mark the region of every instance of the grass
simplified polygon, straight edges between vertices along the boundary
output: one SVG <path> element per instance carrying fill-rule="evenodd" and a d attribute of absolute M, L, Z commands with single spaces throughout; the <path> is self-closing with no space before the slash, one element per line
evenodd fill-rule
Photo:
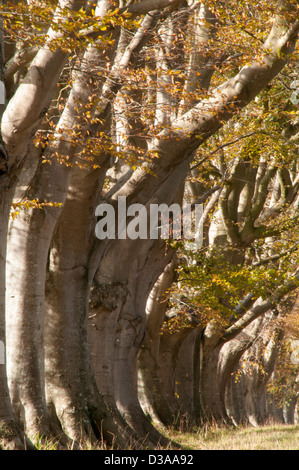
<path fill-rule="evenodd" d="M 255 428 L 250 426 L 234 428 L 211 426 L 204 429 L 195 430 L 191 432 L 167 431 L 163 433 L 169 438 L 181 445 L 183 449 L 194 450 L 299 450 L 299 425 L 273 425 Z"/>
<path fill-rule="evenodd" d="M 210 425 L 194 429 L 188 432 L 183 432 L 171 429 L 160 429 L 160 432 L 172 441 L 178 444 L 182 450 L 299 450 L 299 425 L 273 425 L 258 427 L 254 427 L 248 426 L 232 428 L 215 425 Z M 51 440 L 43 439 L 37 436 L 35 443 L 37 450 L 57 450 L 57 443 Z M 92 446 L 86 446 L 86 444 L 80 449 L 85 450 L 93 450 Z M 107 450 L 106 445 L 100 445 L 96 450 Z M 142 450 L 142 443 L 140 447 Z"/>

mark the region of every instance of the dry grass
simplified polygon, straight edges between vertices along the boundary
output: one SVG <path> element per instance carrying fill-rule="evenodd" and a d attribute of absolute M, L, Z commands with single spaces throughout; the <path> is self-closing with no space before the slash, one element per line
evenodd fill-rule
<path fill-rule="evenodd" d="M 191 432 L 166 431 L 165 435 L 182 446 L 184 449 L 193 450 L 299 450 L 299 425 L 273 425 L 271 426 L 265 426 L 257 428 L 248 426 L 236 428 L 230 428 L 211 426 L 204 429 L 194 430 Z"/>
<path fill-rule="evenodd" d="M 183 450 L 299 450 L 299 425 L 272 425 L 260 427 L 259 428 L 248 426 L 232 428 L 213 425 L 205 426 L 188 432 L 183 432 L 167 429 L 160 429 L 160 432 L 170 439 L 173 443 L 178 443 L 178 448 L 175 444 L 167 449 L 174 450 L 181 448 Z M 57 450 L 57 443 L 53 441 L 37 438 L 34 442 L 38 450 Z M 107 450 L 107 446 L 99 444 L 97 448 L 83 444 L 81 450 Z M 139 449 L 143 449 L 142 442 Z M 163 447 L 156 450 L 163 450 Z M 127 450 L 131 450 L 129 446 Z"/>

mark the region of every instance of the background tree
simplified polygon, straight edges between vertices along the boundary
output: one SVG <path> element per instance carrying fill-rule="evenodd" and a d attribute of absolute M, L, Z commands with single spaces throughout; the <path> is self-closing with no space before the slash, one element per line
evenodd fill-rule
<path fill-rule="evenodd" d="M 171 295 L 173 310 L 178 313 L 169 320 L 164 328 L 169 332 L 183 331 L 186 326 L 186 319 L 192 315 L 193 330 L 197 328 L 202 348 L 193 354 L 198 356 L 196 367 L 201 363 L 201 381 L 203 388 L 198 399 L 194 398 L 194 404 L 200 401 L 202 405 L 201 414 L 205 415 L 205 409 L 211 417 L 227 421 L 232 407 L 236 405 L 237 395 L 231 404 L 226 403 L 231 374 L 245 351 L 254 346 L 256 351 L 251 353 L 261 373 L 260 387 L 263 393 L 274 366 L 278 347 L 281 342 L 281 328 L 276 326 L 272 340 L 267 332 L 277 315 L 281 316 L 292 309 L 293 300 L 289 295 L 298 285 L 288 281 L 297 271 L 297 225 L 296 218 L 298 194 L 297 189 L 297 171 L 286 179 L 282 175 L 290 174 L 287 168 L 287 155 L 290 151 L 290 166 L 296 168 L 294 157 L 298 149 L 286 139 L 286 127 L 295 129 L 294 124 L 290 126 L 289 117 L 293 116 L 292 106 L 285 102 L 285 111 L 281 112 L 277 129 L 272 125 L 271 133 L 260 127 L 253 144 L 250 140 L 251 135 L 241 134 L 221 144 L 215 151 L 226 151 L 227 155 L 222 154 L 218 161 L 215 157 L 207 165 L 207 170 L 201 174 L 201 185 L 205 174 L 209 176 L 205 181 L 207 194 L 209 186 L 216 189 L 204 213 L 205 243 L 200 252 L 193 253 L 179 246 L 182 261 L 177 286 Z M 246 110 L 246 115 L 254 116 L 254 107 L 260 111 L 260 99 Z M 264 133 L 272 139 L 275 131 L 275 148 L 264 144 Z M 191 365 L 186 373 L 196 382 L 196 373 Z M 272 85 L 274 96 L 283 96 L 278 91 L 281 84 L 277 87 Z M 177 342 L 176 362 L 180 362 L 180 346 Z M 263 354 L 266 347 L 266 358 L 258 358 L 257 354 Z M 194 333 L 189 340 L 191 349 L 194 342 Z M 257 388 L 253 387 L 256 401 L 260 401 L 257 396 Z M 251 393 L 247 403 L 255 403 Z M 182 402 L 177 405 L 182 415 L 183 397 Z M 270 147 L 272 151 L 270 157 L 265 154 Z M 234 160 L 229 156 L 233 147 Z M 239 119 L 238 131 L 243 130 Z M 249 220 L 251 229 L 245 229 Z M 245 116 L 246 130 L 249 122 Z M 283 304 L 279 301 L 287 295 Z M 282 313 L 278 312 L 277 305 L 282 309 Z M 259 132 L 263 137 L 260 143 Z M 266 91 L 267 101 L 270 94 Z M 174 385 L 176 380 L 172 373 Z M 245 394 L 244 383 L 242 394 Z M 274 312 L 270 316 L 268 310 Z M 165 367 L 165 357 L 162 361 Z"/>

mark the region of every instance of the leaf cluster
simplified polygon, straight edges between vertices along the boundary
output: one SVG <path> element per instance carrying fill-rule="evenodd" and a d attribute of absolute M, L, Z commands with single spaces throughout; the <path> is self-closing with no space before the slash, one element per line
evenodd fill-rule
<path fill-rule="evenodd" d="M 51 201 L 47 202 L 48 201 L 41 202 L 37 199 L 28 200 L 27 198 L 22 199 L 24 200 L 18 201 L 13 201 L 12 203 L 10 215 L 11 219 L 15 219 L 21 211 L 28 211 L 32 209 L 43 209 L 49 207 L 61 207 L 61 205 L 62 204 Z"/>

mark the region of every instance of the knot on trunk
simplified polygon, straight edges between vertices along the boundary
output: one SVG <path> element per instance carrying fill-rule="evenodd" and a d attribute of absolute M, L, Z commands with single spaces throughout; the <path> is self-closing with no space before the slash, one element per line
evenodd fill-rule
<path fill-rule="evenodd" d="M 116 310 L 119 306 L 123 304 L 126 298 L 128 291 L 126 286 L 119 282 L 102 282 L 104 283 L 95 282 L 91 288 L 90 297 L 90 307 L 93 309 L 104 309 L 110 311 Z"/>

